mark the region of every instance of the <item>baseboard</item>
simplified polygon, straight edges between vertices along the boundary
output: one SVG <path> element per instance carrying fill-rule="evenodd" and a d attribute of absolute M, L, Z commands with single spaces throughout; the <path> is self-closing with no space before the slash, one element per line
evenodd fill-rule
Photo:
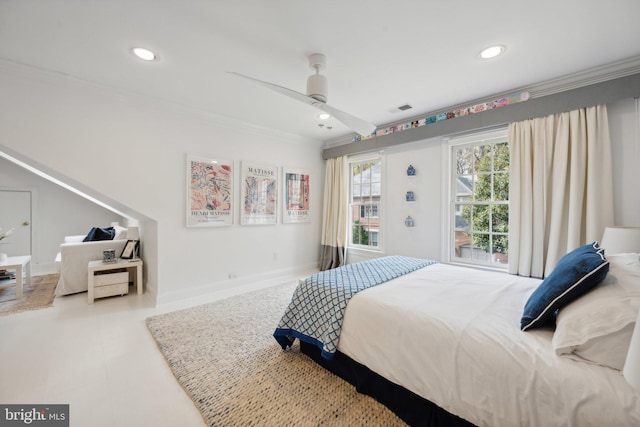
<path fill-rule="evenodd" d="M 159 293 L 156 297 L 156 306 L 160 306 L 180 302 L 185 302 L 191 299 L 196 299 L 201 303 L 206 301 L 223 297 L 227 297 L 273 286 L 290 281 L 296 281 L 318 271 L 317 263 L 312 263 L 307 265 L 286 269 L 282 269 L 240 278 L 225 280 L 201 286 L 175 291 L 164 293 Z"/>

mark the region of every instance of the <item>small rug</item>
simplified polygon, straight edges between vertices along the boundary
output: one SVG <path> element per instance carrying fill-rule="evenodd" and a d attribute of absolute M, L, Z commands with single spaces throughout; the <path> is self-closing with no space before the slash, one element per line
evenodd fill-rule
<path fill-rule="evenodd" d="M 53 301 L 55 297 L 55 290 L 58 280 L 59 274 L 50 274 L 39 276 L 32 276 L 30 285 L 23 284 L 23 298 L 16 300 L 16 286 L 7 284 L 0 288 L 0 316 L 7 315 L 29 310 L 35 310 L 49 307 L 53 305 Z"/>
<path fill-rule="evenodd" d="M 147 318 L 147 326 L 176 378 L 199 410 L 208 426 L 270 426 L 285 425 L 308 426 L 404 426 L 407 425 L 388 409 L 371 397 L 358 393 L 352 385 L 324 369 L 300 352 L 297 343 L 292 350 L 283 351 L 272 335 L 293 294 L 295 284 L 291 283 L 234 297 L 200 306 Z"/>

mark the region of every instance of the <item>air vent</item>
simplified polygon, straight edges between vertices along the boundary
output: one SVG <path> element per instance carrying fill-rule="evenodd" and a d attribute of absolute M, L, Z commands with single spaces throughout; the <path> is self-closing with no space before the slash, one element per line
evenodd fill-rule
<path fill-rule="evenodd" d="M 396 107 L 394 107 L 388 110 L 387 111 L 391 113 L 396 113 L 408 110 L 414 107 L 408 104 L 404 104 Z"/>

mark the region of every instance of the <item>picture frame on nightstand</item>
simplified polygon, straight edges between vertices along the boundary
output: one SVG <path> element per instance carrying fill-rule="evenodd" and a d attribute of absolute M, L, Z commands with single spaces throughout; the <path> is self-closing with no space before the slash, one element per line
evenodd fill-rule
<path fill-rule="evenodd" d="M 139 241 L 137 240 L 128 240 L 124 247 L 122 252 L 120 256 L 120 258 L 125 259 L 133 259 L 135 254 L 137 253 L 139 245 Z"/>

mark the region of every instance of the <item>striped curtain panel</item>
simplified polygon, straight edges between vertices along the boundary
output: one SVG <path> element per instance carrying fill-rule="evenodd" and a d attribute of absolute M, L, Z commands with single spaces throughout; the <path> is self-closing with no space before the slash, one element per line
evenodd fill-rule
<path fill-rule="evenodd" d="M 606 226 L 614 225 L 611 147 L 606 106 L 602 105 L 513 123 L 509 126 L 510 160 L 511 167 L 510 174 L 509 253 L 509 272 L 523 276 L 544 277 L 550 273 L 560 258 L 569 251 L 581 245 L 600 239 Z"/>
<path fill-rule="evenodd" d="M 340 157 L 338 158 L 328 159 L 326 165 L 323 206 L 320 270 L 322 271 L 338 267 L 345 263 L 345 258 L 347 227 L 347 202 L 348 198 L 347 179 L 347 175 L 345 169 L 346 157 Z"/>

